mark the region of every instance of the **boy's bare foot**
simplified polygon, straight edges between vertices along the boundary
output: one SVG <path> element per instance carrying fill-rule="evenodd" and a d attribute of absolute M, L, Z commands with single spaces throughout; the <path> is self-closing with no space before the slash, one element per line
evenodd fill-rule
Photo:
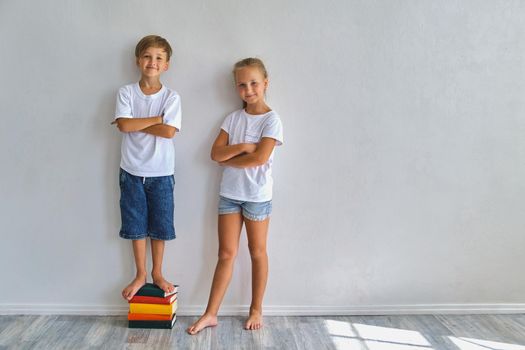
<path fill-rule="evenodd" d="M 244 328 L 247 330 L 256 330 L 260 329 L 263 325 L 262 319 L 262 315 L 260 312 L 254 311 L 251 310 L 250 313 L 249 317 L 246 322 Z"/>
<path fill-rule="evenodd" d="M 129 301 L 137 292 L 146 282 L 146 276 L 144 275 L 137 275 L 137 276 L 127 287 L 123 289 L 122 294 L 123 298 Z"/>
<path fill-rule="evenodd" d="M 200 317 L 198 321 L 188 328 L 187 331 L 190 335 L 194 335 L 201 331 L 203 329 L 207 327 L 213 327 L 217 325 L 218 324 L 217 319 L 217 317 L 212 315 L 204 314 L 204 315 Z"/>
<path fill-rule="evenodd" d="M 153 274 L 152 272 L 153 283 L 155 284 L 164 291 L 164 292 L 169 293 L 173 292 L 175 288 L 173 284 L 165 280 L 161 274 Z"/>

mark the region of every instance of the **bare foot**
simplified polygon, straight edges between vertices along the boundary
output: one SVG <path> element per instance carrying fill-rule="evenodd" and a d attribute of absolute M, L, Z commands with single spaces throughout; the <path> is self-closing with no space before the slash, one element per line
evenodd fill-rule
<path fill-rule="evenodd" d="M 136 293 L 146 282 L 146 276 L 144 275 L 137 275 L 137 276 L 127 287 L 123 289 L 122 294 L 123 298 L 129 301 Z"/>
<path fill-rule="evenodd" d="M 173 284 L 165 280 L 161 274 L 152 274 L 153 282 L 155 284 L 165 292 L 167 293 L 171 293 L 175 290 L 173 289 L 175 288 Z"/>
<path fill-rule="evenodd" d="M 260 329 L 263 325 L 262 319 L 262 315 L 260 312 L 254 311 L 250 311 L 250 313 L 249 317 L 246 322 L 244 328 L 247 330 L 256 330 Z"/>
<path fill-rule="evenodd" d="M 203 329 L 209 327 L 213 327 L 217 325 L 218 324 L 217 319 L 217 317 L 212 315 L 204 314 L 204 315 L 200 317 L 198 321 L 188 328 L 187 331 L 190 335 L 194 335 L 201 331 Z"/>

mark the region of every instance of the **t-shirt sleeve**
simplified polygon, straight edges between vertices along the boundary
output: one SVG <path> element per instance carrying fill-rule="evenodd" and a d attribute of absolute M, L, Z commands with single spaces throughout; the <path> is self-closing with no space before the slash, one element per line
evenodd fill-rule
<path fill-rule="evenodd" d="M 229 114 L 224 120 L 221 126 L 221 129 L 225 131 L 226 133 L 230 134 L 231 132 L 231 124 L 232 114 Z"/>
<path fill-rule="evenodd" d="M 282 145 L 284 141 L 283 138 L 283 128 L 282 123 L 279 117 L 276 116 L 269 119 L 264 126 L 263 129 L 261 137 L 267 137 L 275 139 L 277 141 L 276 144 L 278 146 Z"/>
<path fill-rule="evenodd" d="M 181 129 L 181 118 L 182 120 L 181 102 L 180 95 L 176 94 L 169 98 L 166 103 L 163 113 L 163 123 L 175 127 L 179 132 Z"/>
<path fill-rule="evenodd" d="M 118 92 L 117 96 L 115 116 L 114 119 L 121 118 L 133 118 L 131 108 L 131 99 L 129 91 L 126 87 L 121 87 Z"/>

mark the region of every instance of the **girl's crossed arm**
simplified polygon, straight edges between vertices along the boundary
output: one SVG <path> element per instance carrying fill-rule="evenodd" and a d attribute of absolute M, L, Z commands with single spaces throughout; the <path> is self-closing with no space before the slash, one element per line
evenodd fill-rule
<path fill-rule="evenodd" d="M 219 164 L 238 168 L 243 168 L 254 167 L 262 165 L 266 163 L 271 155 L 276 143 L 275 139 L 267 137 L 263 137 L 259 143 L 254 145 L 256 149 L 253 153 L 242 154 L 234 157 L 225 161 L 221 161 Z"/>
<path fill-rule="evenodd" d="M 211 154 L 211 158 L 215 161 L 220 163 L 228 160 L 236 156 L 246 153 L 251 153 L 255 151 L 257 146 L 256 144 L 241 143 L 233 145 L 228 145 L 228 139 L 229 135 L 225 131 L 221 129 L 219 134 L 216 139 L 212 147 Z"/>

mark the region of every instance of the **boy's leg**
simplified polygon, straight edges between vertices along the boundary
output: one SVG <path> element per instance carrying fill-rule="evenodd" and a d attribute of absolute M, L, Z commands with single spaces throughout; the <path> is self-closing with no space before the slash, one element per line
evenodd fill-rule
<path fill-rule="evenodd" d="M 205 313 L 200 319 L 187 329 L 187 333 L 194 335 L 204 328 L 217 325 L 217 314 L 222 301 L 232 276 L 234 261 L 237 254 L 243 219 L 241 213 L 233 213 L 231 214 L 219 215 L 218 223 L 219 239 L 219 254 L 211 289 L 208 304 Z"/>
<path fill-rule="evenodd" d="M 121 192 L 120 204 L 122 224 L 119 234 L 121 237 L 132 241 L 133 252 L 136 269 L 136 277 L 128 286 L 123 289 L 122 295 L 126 300 L 130 300 L 135 294 L 146 282 L 146 252 L 147 212 L 146 197 L 141 178 L 130 174 L 120 168 L 119 181 Z"/>
<path fill-rule="evenodd" d="M 245 329 L 251 330 L 255 330 L 262 327 L 262 304 L 268 276 L 268 259 L 266 247 L 269 222 L 269 218 L 262 221 L 253 221 L 245 218 L 244 220 L 246 227 L 249 248 L 252 264 L 252 299 L 250 307 L 249 317 L 245 324 Z"/>
<path fill-rule="evenodd" d="M 162 266 L 164 250 L 165 242 L 164 240 L 151 239 L 152 261 L 153 265 L 152 272 L 153 283 L 160 287 L 164 291 L 169 293 L 174 290 L 174 285 L 171 283 L 165 280 L 162 274 Z"/>
<path fill-rule="evenodd" d="M 164 176 L 159 177 L 146 178 L 145 182 L 145 186 L 148 205 L 148 232 L 151 239 L 152 266 L 152 274 L 153 282 L 163 290 L 168 293 L 173 291 L 174 285 L 163 278 L 162 269 L 164 250 L 166 240 L 171 240 L 175 238 L 174 221 L 174 198 L 173 194 L 175 181 L 173 176 Z"/>
<path fill-rule="evenodd" d="M 136 269 L 136 276 L 134 280 L 122 291 L 122 295 L 126 300 L 130 300 L 136 293 L 146 282 L 146 278 L 147 274 L 146 269 L 146 239 L 140 239 L 138 240 L 133 240 L 132 243 L 135 263 Z"/>

